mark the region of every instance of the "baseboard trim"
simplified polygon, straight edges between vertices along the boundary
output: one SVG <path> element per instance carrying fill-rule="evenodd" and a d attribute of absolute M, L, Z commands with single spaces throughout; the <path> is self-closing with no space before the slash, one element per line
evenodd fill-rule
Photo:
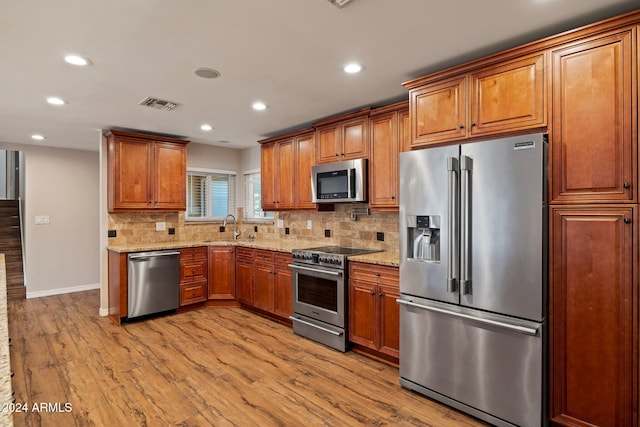
<path fill-rule="evenodd" d="M 36 291 L 30 292 L 27 288 L 26 298 L 29 299 L 63 294 L 77 292 L 99 289 L 101 286 L 99 282 L 95 284 L 83 285 L 79 286 L 53 289 L 42 291 Z"/>

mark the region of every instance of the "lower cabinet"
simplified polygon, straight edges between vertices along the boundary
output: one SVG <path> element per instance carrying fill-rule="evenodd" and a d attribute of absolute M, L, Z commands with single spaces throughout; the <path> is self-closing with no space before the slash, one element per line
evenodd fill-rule
<path fill-rule="evenodd" d="M 207 301 L 208 278 L 207 247 L 197 247 L 195 248 L 185 248 L 180 250 L 180 307 L 192 304 Z"/>
<path fill-rule="evenodd" d="M 208 258 L 208 300 L 235 300 L 235 277 L 234 254 L 234 247 L 209 247 Z"/>
<path fill-rule="evenodd" d="M 621 205 L 614 207 L 555 207 L 551 209 L 550 321 L 550 414 L 553 425 L 574 426 L 626 426 L 637 425 L 638 397 L 638 317 L 637 270 L 637 259 L 634 229 L 638 224 L 636 206 Z"/>
<path fill-rule="evenodd" d="M 292 313 L 292 274 L 288 266 L 292 261 L 291 254 L 265 250 L 237 247 L 236 252 L 236 299 L 242 303 L 245 307 L 257 309 L 283 319 L 287 319 Z"/>
<path fill-rule="evenodd" d="M 253 289 L 254 277 L 255 255 L 256 250 L 248 248 L 236 247 L 236 299 L 242 303 L 253 307 L 254 295 Z"/>
<path fill-rule="evenodd" d="M 399 357 L 399 309 L 396 299 L 400 297 L 399 286 L 399 273 L 398 268 L 355 262 L 349 262 L 349 340 L 355 344 L 383 355 L 390 356 L 395 363 Z"/>

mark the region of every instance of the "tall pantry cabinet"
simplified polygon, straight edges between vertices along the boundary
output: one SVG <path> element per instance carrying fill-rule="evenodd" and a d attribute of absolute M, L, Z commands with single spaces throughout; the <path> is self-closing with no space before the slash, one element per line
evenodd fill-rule
<path fill-rule="evenodd" d="M 551 172 L 550 217 L 550 416 L 553 425 L 637 426 L 638 390 L 638 308 L 637 105 L 637 26 L 630 26 L 586 36 L 551 49 L 551 89 L 552 113 L 550 167 Z"/>

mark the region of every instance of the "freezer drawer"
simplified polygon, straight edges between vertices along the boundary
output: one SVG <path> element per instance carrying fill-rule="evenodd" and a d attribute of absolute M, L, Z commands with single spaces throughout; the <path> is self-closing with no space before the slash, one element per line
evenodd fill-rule
<path fill-rule="evenodd" d="M 544 324 L 495 315 L 448 304 L 440 303 L 418 298 L 402 296 L 398 301 L 400 305 L 400 382 L 405 387 L 419 392 L 496 425 L 542 426 L 544 417 L 544 367 L 543 342 L 545 338 Z"/>

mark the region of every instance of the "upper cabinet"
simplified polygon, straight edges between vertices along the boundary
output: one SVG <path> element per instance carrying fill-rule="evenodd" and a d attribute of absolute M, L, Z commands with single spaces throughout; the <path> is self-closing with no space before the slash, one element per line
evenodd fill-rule
<path fill-rule="evenodd" d="M 261 145 L 261 191 L 262 209 L 266 211 L 285 210 L 317 209 L 317 205 L 312 202 L 311 183 L 311 168 L 315 161 L 315 132 L 311 128 L 259 141 Z"/>
<path fill-rule="evenodd" d="M 369 116 L 370 107 L 357 111 L 334 117 L 315 123 L 316 133 L 316 164 L 328 163 L 361 158 L 367 158 L 369 153 L 369 138 L 368 134 L 369 126 Z"/>
<path fill-rule="evenodd" d="M 107 142 L 108 184 L 108 208 L 109 212 L 158 210 L 169 211 L 184 211 L 186 207 L 186 145 L 188 141 L 143 134 L 111 130 L 106 132 Z"/>
<path fill-rule="evenodd" d="M 433 77 L 426 77 L 403 84 L 410 90 L 410 104 L 411 132 L 409 148 L 417 148 L 429 145 L 479 136 L 543 127 L 547 124 L 546 118 L 544 53 L 536 53 L 478 68 L 458 75 L 447 73 Z"/>
<path fill-rule="evenodd" d="M 406 144 L 404 140 L 408 129 L 408 101 L 373 110 L 370 115 L 370 132 L 369 177 L 369 207 L 374 210 L 398 210 L 398 203 L 399 185 L 398 181 L 399 173 L 399 155 L 400 147 Z"/>
<path fill-rule="evenodd" d="M 637 130 L 635 126 L 637 113 L 635 95 L 637 88 L 636 66 L 634 62 L 635 28 L 628 28 L 583 39 L 560 46 L 551 52 L 552 70 L 552 94 L 553 106 L 552 140 L 550 162 L 552 178 L 552 203 L 635 202 L 637 198 L 636 178 L 637 174 Z"/>

